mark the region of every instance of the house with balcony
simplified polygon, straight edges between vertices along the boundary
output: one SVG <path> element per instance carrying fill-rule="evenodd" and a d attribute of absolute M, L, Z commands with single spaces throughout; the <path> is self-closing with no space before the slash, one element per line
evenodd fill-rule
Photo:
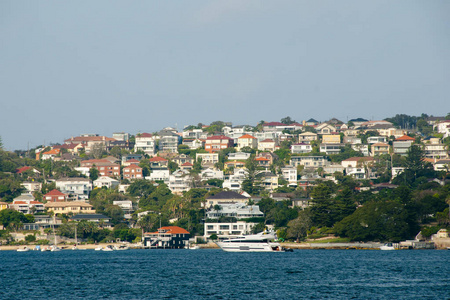
<path fill-rule="evenodd" d="M 183 139 L 182 144 L 188 146 L 190 150 L 191 149 L 194 150 L 196 149 L 203 148 L 205 144 L 204 140 L 196 139 Z"/>
<path fill-rule="evenodd" d="M 111 143 L 115 141 L 116 141 L 116 139 L 107 137 L 105 136 L 100 136 L 96 134 L 84 134 L 78 137 L 72 137 L 64 141 L 65 144 L 81 144 L 84 146 L 86 153 L 89 153 L 95 148 L 109 149 L 111 147 Z"/>
<path fill-rule="evenodd" d="M 377 144 L 373 144 L 371 148 L 372 151 L 371 152 L 372 156 L 378 156 L 386 154 L 389 154 L 389 144 L 383 143 L 375 143 Z"/>
<path fill-rule="evenodd" d="M 90 179 L 86 178 L 70 177 L 72 178 L 60 178 L 55 181 L 57 189 L 63 193 L 68 194 L 69 199 L 78 200 L 78 199 L 87 200 L 89 196 L 89 194 L 93 187 Z"/>
<path fill-rule="evenodd" d="M 44 211 L 44 204 L 40 202 L 35 200 L 34 196 L 30 194 L 23 194 L 15 198 L 11 204 L 9 204 L 9 208 L 20 212 L 24 214 L 28 214 L 43 213 Z"/>
<path fill-rule="evenodd" d="M 172 130 L 170 130 L 164 129 L 158 133 L 159 137 L 160 137 L 159 142 L 159 151 L 170 153 L 178 153 L 178 145 L 180 145 L 182 140 L 182 137 Z"/>
<path fill-rule="evenodd" d="M 158 229 L 157 232 L 144 233 L 143 240 L 144 247 L 148 248 L 169 249 L 182 249 L 188 247 L 190 234 L 187 230 L 177 226 L 166 226 Z"/>
<path fill-rule="evenodd" d="M 330 124 L 326 123 L 322 123 L 318 125 L 317 126 L 315 129 L 316 131 L 319 135 L 323 135 L 330 134 L 337 131 L 336 127 Z"/>
<path fill-rule="evenodd" d="M 403 156 L 406 156 L 408 151 L 411 146 L 415 141 L 415 139 L 411 137 L 405 135 L 403 136 L 398 138 L 393 141 L 393 153 L 396 154 Z"/>
<path fill-rule="evenodd" d="M 167 169 L 155 169 L 157 170 L 152 170 L 152 171 L 149 176 L 146 176 L 145 179 L 152 181 L 162 181 L 167 184 L 169 180 L 170 175 L 170 171 Z"/>
<path fill-rule="evenodd" d="M 315 133 L 306 131 L 300 134 L 299 135 L 299 142 L 302 143 L 308 143 L 315 140 L 318 140 L 318 135 Z"/>
<path fill-rule="evenodd" d="M 220 240 L 237 237 L 242 235 L 251 234 L 253 227 L 256 226 L 256 223 L 247 222 L 243 221 L 238 221 L 234 222 L 227 223 L 209 222 L 205 222 L 204 227 L 204 236 L 207 240 L 212 234 L 216 234 Z"/>
<path fill-rule="evenodd" d="M 370 144 L 383 143 L 387 143 L 387 137 L 385 136 L 372 136 L 367 138 L 367 143 Z"/>
<path fill-rule="evenodd" d="M 120 183 L 120 181 L 110 177 L 106 176 L 101 176 L 94 181 L 93 180 L 94 187 L 99 188 L 106 187 L 104 188 L 110 189 L 117 188 Z"/>
<path fill-rule="evenodd" d="M 247 147 L 254 149 L 256 149 L 258 145 L 258 142 L 256 138 L 248 134 L 245 134 L 237 139 L 237 149 L 239 152 L 242 148 Z"/>
<path fill-rule="evenodd" d="M 70 201 L 68 202 L 50 202 L 45 204 L 45 208 L 46 208 L 48 212 L 53 212 L 56 214 L 78 214 L 82 213 L 89 214 L 95 213 L 95 210 L 92 205 L 82 201 Z"/>
<path fill-rule="evenodd" d="M 137 134 L 135 138 L 135 143 L 134 150 L 135 152 L 142 151 L 150 156 L 154 156 L 156 152 L 156 144 L 155 139 L 152 134 L 148 133 L 144 133 L 140 134 Z"/>
<path fill-rule="evenodd" d="M 173 158 L 173 161 L 179 166 L 180 166 L 186 163 L 190 163 L 193 164 L 195 162 L 193 157 L 190 156 L 185 154 L 181 154 Z"/>
<path fill-rule="evenodd" d="M 210 153 L 215 153 L 220 151 L 221 150 L 228 148 L 234 147 L 234 140 L 226 136 L 222 135 L 218 135 L 216 136 L 212 136 L 207 138 L 205 142 L 205 150 Z"/>
<path fill-rule="evenodd" d="M 81 167 L 92 168 L 96 168 L 101 176 L 108 176 L 113 177 L 120 178 L 121 174 L 120 164 L 111 161 L 105 158 L 106 159 L 94 159 L 81 161 L 80 164 Z"/>
<path fill-rule="evenodd" d="M 192 183 L 192 177 L 190 176 L 188 171 L 179 169 L 171 174 L 169 177 L 168 187 L 171 191 L 173 194 L 182 195 L 184 191 L 185 192 L 189 191 L 191 189 Z"/>
<path fill-rule="evenodd" d="M 261 171 L 257 173 L 256 172 L 255 179 L 259 184 L 263 188 L 268 191 L 272 191 L 278 188 L 278 176 L 275 174 L 269 171 Z"/>
<path fill-rule="evenodd" d="M 214 167 L 217 162 L 218 164 L 219 160 L 219 154 L 217 153 L 196 153 L 196 161 L 201 160 L 201 165 L 204 167 Z"/>
<path fill-rule="evenodd" d="M 308 153 L 312 152 L 313 149 L 311 144 L 301 142 L 303 143 L 292 144 L 290 148 L 292 154 L 297 154 Z"/>
<path fill-rule="evenodd" d="M 201 171 L 200 176 L 203 182 L 204 181 L 211 179 L 217 179 L 222 180 L 224 179 L 224 175 L 223 171 L 214 169 L 212 168 L 206 168 Z"/>
<path fill-rule="evenodd" d="M 315 168 L 324 167 L 328 165 L 329 163 L 328 159 L 324 156 L 292 156 L 290 161 L 290 165 L 296 167 L 300 165 L 304 166 L 306 168 Z"/>
<path fill-rule="evenodd" d="M 321 153 L 325 153 L 328 155 L 341 153 L 342 148 L 346 145 L 338 143 L 331 144 L 327 144 L 323 143 L 321 144 L 320 145 L 320 151 Z"/>
<path fill-rule="evenodd" d="M 236 203 L 232 204 L 225 204 L 219 205 L 219 209 L 212 208 L 206 212 L 206 219 L 218 219 L 222 217 L 232 217 L 237 219 L 241 219 L 259 217 L 264 217 L 264 214 L 260 210 L 259 205 L 248 205 L 241 203 Z"/>
<path fill-rule="evenodd" d="M 436 159 L 445 159 L 449 157 L 449 153 L 445 144 L 442 144 L 439 138 L 427 138 L 429 139 L 425 139 L 424 144 L 425 157 L 427 158 Z"/>
<path fill-rule="evenodd" d="M 327 144 L 337 144 L 341 143 L 341 138 L 340 134 L 336 133 L 329 133 L 331 134 L 326 134 L 322 135 L 322 143 Z"/>
<path fill-rule="evenodd" d="M 272 152 L 276 150 L 276 142 L 272 139 L 264 139 L 258 143 L 258 150 L 263 151 L 268 151 Z"/>
<path fill-rule="evenodd" d="M 206 199 L 206 204 L 202 202 L 202 206 L 203 208 L 205 204 L 207 208 L 211 208 L 216 205 L 231 204 L 240 203 L 247 204 L 249 198 L 242 195 L 234 191 L 222 191 L 217 194 L 210 196 Z"/>
<path fill-rule="evenodd" d="M 164 169 L 168 167 L 168 160 L 164 158 L 157 156 L 156 156 L 149 159 L 150 167 L 152 169 Z"/>
<path fill-rule="evenodd" d="M 296 167 L 288 166 L 286 167 L 281 168 L 281 175 L 283 179 L 289 182 L 289 185 L 297 185 L 297 169 Z"/>
<path fill-rule="evenodd" d="M 24 189 L 25 187 L 26 192 L 31 193 L 41 191 L 42 187 L 42 183 L 33 181 L 29 182 L 22 182 L 21 185 Z"/>

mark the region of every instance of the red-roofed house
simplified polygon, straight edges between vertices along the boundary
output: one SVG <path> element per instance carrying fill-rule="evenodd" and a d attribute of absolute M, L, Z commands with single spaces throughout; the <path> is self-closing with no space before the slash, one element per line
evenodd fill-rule
<path fill-rule="evenodd" d="M 237 151 L 239 151 L 243 148 L 245 147 L 249 147 L 253 149 L 257 148 L 258 142 L 256 138 L 248 134 L 245 134 L 237 139 Z"/>
<path fill-rule="evenodd" d="M 122 162 L 122 166 L 127 167 L 125 166 L 134 165 L 139 165 L 140 161 L 136 159 L 128 159 L 130 160 L 126 160 L 125 162 Z"/>
<path fill-rule="evenodd" d="M 110 147 L 112 143 L 118 141 L 115 139 L 104 136 L 92 135 L 82 135 L 84 136 L 74 137 L 69 138 L 71 139 L 67 139 L 63 142 L 66 144 L 81 144 L 85 147 L 86 153 L 90 153 L 94 147 L 103 147 L 103 149 L 105 149 L 110 148 Z"/>
<path fill-rule="evenodd" d="M 123 178 L 130 179 L 142 179 L 143 177 L 142 168 L 134 164 L 132 164 L 124 168 L 123 169 Z"/>
<path fill-rule="evenodd" d="M 193 168 L 193 164 L 188 162 L 185 163 L 180 166 L 181 171 L 182 170 L 191 170 Z"/>
<path fill-rule="evenodd" d="M 176 226 L 167 226 L 159 228 L 157 232 L 148 233 L 144 233 L 144 246 L 149 248 L 172 249 L 180 249 L 184 248 L 188 246 L 190 233 L 186 230 L 180 227 Z"/>
<path fill-rule="evenodd" d="M 267 167 L 271 166 L 270 165 L 270 160 L 264 157 L 258 157 L 256 158 L 255 159 L 255 160 L 258 166 Z"/>
<path fill-rule="evenodd" d="M 110 161 L 107 159 L 93 159 L 89 160 L 81 161 L 81 167 L 85 167 L 90 168 L 94 167 L 98 170 L 100 175 L 103 176 L 116 177 L 120 177 L 121 172 L 120 171 L 120 164 L 114 163 Z"/>
<path fill-rule="evenodd" d="M 398 138 L 393 141 L 393 150 L 394 154 L 397 154 L 402 156 L 406 156 L 408 151 L 411 146 L 415 141 L 415 139 L 406 135 L 404 135 Z"/>
<path fill-rule="evenodd" d="M 158 156 L 157 156 L 149 159 L 150 165 L 150 167 L 154 169 L 155 168 L 167 168 L 168 166 L 168 160 Z"/>
<path fill-rule="evenodd" d="M 218 135 L 220 136 L 212 136 L 207 138 L 205 144 L 205 150 L 210 153 L 218 152 L 223 149 L 230 148 L 234 146 L 234 142 L 233 139 L 223 135 Z"/>
<path fill-rule="evenodd" d="M 67 199 L 68 195 L 63 193 L 56 189 L 53 189 L 53 190 L 44 195 L 43 194 L 43 199 L 47 201 L 48 202 L 62 202 L 67 201 Z"/>
<path fill-rule="evenodd" d="M 47 151 L 40 154 L 40 159 L 42 160 L 53 159 L 60 154 L 61 150 L 62 149 L 53 149 L 48 151 Z"/>

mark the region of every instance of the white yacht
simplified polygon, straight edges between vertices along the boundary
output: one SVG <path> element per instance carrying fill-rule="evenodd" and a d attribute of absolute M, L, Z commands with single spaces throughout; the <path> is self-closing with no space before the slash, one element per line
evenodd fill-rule
<path fill-rule="evenodd" d="M 261 233 L 250 235 L 244 235 L 240 236 L 220 242 L 215 243 L 223 250 L 229 252 L 264 252 L 283 251 L 283 249 L 279 243 L 275 241 L 278 238 L 274 232 L 261 232 Z"/>
<path fill-rule="evenodd" d="M 391 243 L 387 243 L 385 244 L 381 246 L 380 245 L 380 250 L 395 250 L 395 248 L 393 244 Z"/>

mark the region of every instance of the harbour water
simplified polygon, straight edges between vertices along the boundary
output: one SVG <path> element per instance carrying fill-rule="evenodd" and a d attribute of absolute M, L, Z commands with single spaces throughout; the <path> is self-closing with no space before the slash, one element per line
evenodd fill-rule
<path fill-rule="evenodd" d="M 298 250 L 291 253 L 227 253 L 220 250 L 202 250 L 137 250 L 106 252 L 89 250 L 83 251 L 37 252 L 0 251 L 0 276 L 1 280 L 0 299 L 223 299 L 428 299 L 450 299 L 450 251 L 425 251 L 325 250 Z"/>

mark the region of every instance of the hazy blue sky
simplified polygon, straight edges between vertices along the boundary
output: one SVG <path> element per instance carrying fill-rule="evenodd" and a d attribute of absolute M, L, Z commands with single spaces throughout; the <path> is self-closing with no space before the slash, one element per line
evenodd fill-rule
<path fill-rule="evenodd" d="M 255 124 L 261 120 L 276 122 L 287 115 L 298 121 L 312 117 L 323 121 L 335 116 L 343 121 L 353 118 L 382 119 L 398 113 L 444 115 L 450 111 L 450 1 L 298 1 L 253 1 L 249 0 L 205 1 L 4 1 L 0 2 L 0 115 L 1 121 L 0 134 L 6 149 L 11 150 L 58 142 L 83 133 L 97 133 L 109 136 L 115 131 L 138 132 L 153 132 L 168 126 L 208 123 L 217 120 L 230 121 L 234 124 Z"/>

